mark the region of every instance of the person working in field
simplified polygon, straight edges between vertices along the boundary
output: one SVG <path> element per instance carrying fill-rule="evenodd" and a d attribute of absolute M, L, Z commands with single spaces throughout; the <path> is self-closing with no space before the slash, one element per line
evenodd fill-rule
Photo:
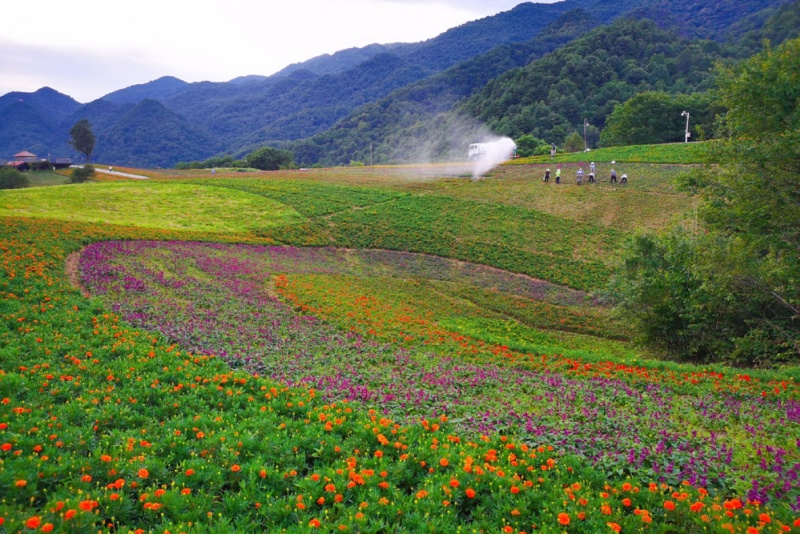
<path fill-rule="evenodd" d="M 543 180 L 545 183 L 549 183 L 550 175 L 550 169 L 545 170 L 545 174 Z"/>

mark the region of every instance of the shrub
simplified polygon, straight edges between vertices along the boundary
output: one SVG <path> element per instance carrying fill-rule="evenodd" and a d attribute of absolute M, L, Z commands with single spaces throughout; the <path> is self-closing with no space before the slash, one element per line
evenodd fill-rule
<path fill-rule="evenodd" d="M 75 167 L 72 172 L 70 180 L 70 183 L 82 183 L 86 181 L 95 176 L 95 171 L 93 166 L 89 165 L 85 165 L 82 167 Z"/>
<path fill-rule="evenodd" d="M 0 189 L 14 189 L 27 187 L 29 184 L 28 178 L 18 170 L 10 168 L 0 168 Z"/>

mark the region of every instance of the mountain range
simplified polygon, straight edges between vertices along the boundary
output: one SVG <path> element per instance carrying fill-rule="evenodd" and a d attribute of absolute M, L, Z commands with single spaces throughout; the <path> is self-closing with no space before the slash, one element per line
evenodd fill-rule
<path fill-rule="evenodd" d="M 486 125 L 494 132 L 515 136 L 530 133 L 559 143 L 587 117 L 600 130 L 613 107 L 642 91 L 691 92 L 705 90 L 713 62 L 754 54 L 765 38 L 775 43 L 798 36 L 800 0 L 566 0 L 550 4 L 522 3 L 511 10 L 458 26 L 424 42 L 377 44 L 340 51 L 288 66 L 272 76 L 243 76 L 224 83 L 188 83 L 170 76 L 115 91 L 85 105 L 49 87 L 31 93 L 13 92 L 0 97 L 0 160 L 22 150 L 55 157 L 76 155 L 67 142 L 69 128 L 80 119 L 89 119 L 97 138 L 94 160 L 120 165 L 163 167 L 229 153 L 238 157 L 266 144 L 293 150 L 299 164 L 340 164 L 370 158 L 375 162 L 408 161 L 411 146 L 426 145 L 429 152 L 442 155 L 456 133 L 475 135 Z"/>

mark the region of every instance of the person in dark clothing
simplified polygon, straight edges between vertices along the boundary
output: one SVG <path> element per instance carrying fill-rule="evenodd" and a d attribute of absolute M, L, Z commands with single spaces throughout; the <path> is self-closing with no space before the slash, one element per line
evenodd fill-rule
<path fill-rule="evenodd" d="M 550 169 L 547 169 L 544 176 L 543 181 L 546 183 L 548 183 L 550 178 Z"/>
<path fill-rule="evenodd" d="M 616 183 L 617 181 L 617 175 L 615 170 L 613 168 L 611 171 L 610 183 Z"/>

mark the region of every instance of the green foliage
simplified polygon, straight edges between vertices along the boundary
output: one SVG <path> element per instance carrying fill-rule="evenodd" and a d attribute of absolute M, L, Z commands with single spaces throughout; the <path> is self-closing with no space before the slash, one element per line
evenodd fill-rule
<path fill-rule="evenodd" d="M 203 161 L 180 162 L 175 165 L 175 168 L 181 170 L 214 168 L 237 167 L 241 167 L 245 165 L 245 161 L 236 160 L 232 155 L 226 155 L 210 158 Z"/>
<path fill-rule="evenodd" d="M 694 187 L 701 187 L 705 202 L 699 211 L 709 231 L 700 241 L 677 232 L 663 238 L 644 236 L 637 239 L 624 258 L 623 275 L 614 282 L 623 307 L 634 317 L 646 341 L 664 347 L 683 358 L 724 359 L 747 365 L 767 365 L 800 360 L 800 209 L 800 114 L 797 109 L 800 104 L 800 39 L 766 51 L 719 75 L 721 104 L 729 109 L 724 121 L 723 139 L 712 145 L 712 160 L 721 162 L 690 181 Z"/>
<path fill-rule="evenodd" d="M 81 153 L 85 156 L 88 165 L 95 147 L 95 136 L 92 130 L 91 125 L 88 119 L 81 119 L 71 127 L 69 134 L 71 138 L 70 145 L 77 151 Z"/>
<path fill-rule="evenodd" d="M 659 29 L 651 21 L 619 20 L 609 26 L 598 28 L 549 55 L 495 79 L 458 109 L 484 121 L 498 133 L 514 136 L 526 133 L 560 144 L 572 131 L 583 128 L 584 117 L 598 130 L 605 127 L 607 117 L 618 104 L 639 93 L 656 89 L 671 92 L 692 92 L 707 89 L 713 63 L 725 55 L 719 44 L 703 41 L 685 41 L 672 34 Z"/>
<path fill-rule="evenodd" d="M 0 167 L 0 189 L 12 189 L 28 187 L 29 185 L 29 180 L 25 175 L 16 169 Z"/>
<path fill-rule="evenodd" d="M 529 134 L 520 137 L 515 140 L 517 146 L 516 153 L 518 157 L 527 157 L 539 155 L 549 154 L 551 146 L 548 143 Z"/>
<path fill-rule="evenodd" d="M 632 145 L 593 149 L 590 156 L 582 153 L 566 153 L 560 152 L 552 159 L 548 157 L 537 157 L 515 160 L 508 164 L 522 164 L 552 162 L 584 162 L 588 156 L 591 160 L 606 162 L 614 161 L 632 163 L 673 164 L 698 164 L 709 161 L 709 148 L 713 142 L 693 142 L 656 145 Z"/>
<path fill-rule="evenodd" d="M 70 183 L 83 183 L 95 177 L 95 169 L 92 165 L 86 164 L 86 165 L 75 167 L 72 170 L 70 177 Z"/>
<path fill-rule="evenodd" d="M 564 142 L 563 146 L 563 150 L 568 153 L 583 152 L 585 147 L 584 139 L 577 131 L 573 131 L 572 133 L 568 135 Z"/>
<path fill-rule="evenodd" d="M 685 141 L 686 116 L 682 116 L 682 111 L 688 111 L 690 115 L 689 128 L 695 138 L 702 137 L 708 132 L 713 132 L 717 116 L 723 111 L 710 92 L 697 93 L 689 95 L 676 95 L 660 92 L 645 92 L 637 95 L 614 109 L 601 136 L 601 141 L 604 146 L 658 144 Z"/>
<path fill-rule="evenodd" d="M 271 147 L 264 147 L 247 155 L 244 159 L 245 164 L 249 167 L 261 170 L 276 170 L 287 167 L 293 164 L 293 156 L 291 152 Z"/>

